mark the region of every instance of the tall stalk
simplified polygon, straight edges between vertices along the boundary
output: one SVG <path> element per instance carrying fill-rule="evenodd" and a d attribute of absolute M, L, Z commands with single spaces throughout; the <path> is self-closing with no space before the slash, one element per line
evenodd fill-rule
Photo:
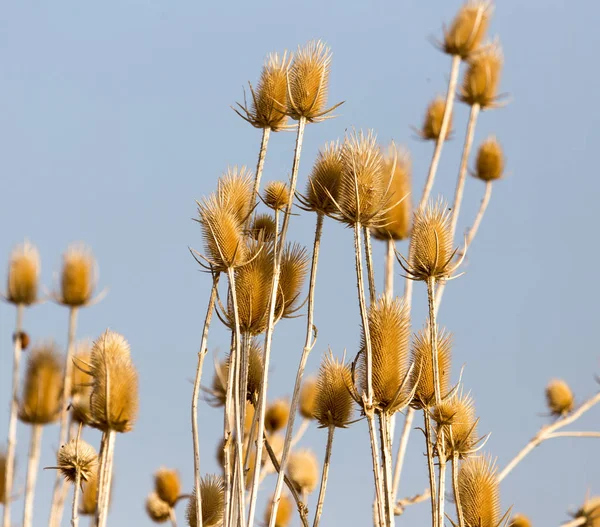
<path fill-rule="evenodd" d="M 79 523 L 78 509 L 79 499 L 81 480 L 81 472 L 77 469 L 76 475 L 76 479 L 74 483 L 71 520 L 71 527 L 78 527 Z"/>
<path fill-rule="evenodd" d="M 427 408 L 423 410 L 424 417 L 426 446 L 427 450 L 428 471 L 430 486 L 431 509 L 432 519 L 432 527 L 443 527 L 438 524 L 439 517 L 438 516 L 438 505 L 436 497 L 437 495 L 433 452 L 432 441 L 432 434 L 430 418 Z"/>
<path fill-rule="evenodd" d="M 261 179 L 267 152 L 267 148 L 270 136 L 271 130 L 270 126 L 263 129 L 256 171 L 252 196 L 250 206 L 251 204 L 250 210 L 253 209 L 256 202 L 256 197 L 258 196 L 260 187 Z"/>
<path fill-rule="evenodd" d="M 110 429 L 104 432 L 102 454 L 98 485 L 98 499 L 96 515 L 96 521 L 97 527 L 106 527 L 108 511 L 110 500 L 110 496 L 112 477 L 112 464 L 114 456 L 114 450 L 116 435 L 115 431 Z"/>
<path fill-rule="evenodd" d="M 439 487 L 438 496 L 438 523 L 440 527 L 444 525 L 445 494 L 446 490 L 446 471 L 447 459 L 444 447 L 443 446 L 443 430 L 442 435 L 438 442 Z"/>
<path fill-rule="evenodd" d="M 403 464 L 406 453 L 409 437 L 415 411 L 412 407 L 407 407 L 404 424 L 400 439 L 394 472 L 393 481 L 393 490 L 392 494 L 394 504 L 397 498 Z"/>
<path fill-rule="evenodd" d="M 386 514 L 385 523 L 390 526 L 394 526 L 394 503 L 392 493 L 392 465 L 391 450 L 390 427 L 390 416 L 385 412 L 379 412 L 379 420 L 383 467 L 383 483 Z"/>
<path fill-rule="evenodd" d="M 393 239 L 389 238 L 386 245 L 387 251 L 386 250 L 385 271 L 385 281 L 384 288 L 386 297 L 388 301 L 393 298 L 394 282 L 394 270 L 395 248 L 395 243 Z"/>
<path fill-rule="evenodd" d="M 441 394 L 438 350 L 437 327 L 435 305 L 435 278 L 431 277 L 427 279 L 427 289 L 429 313 L 429 324 L 432 358 L 434 379 L 435 399 L 436 405 L 441 404 Z"/>
<path fill-rule="evenodd" d="M 376 293 L 374 273 L 372 253 L 372 249 L 370 229 L 367 227 L 363 227 L 364 242 L 365 248 L 365 257 L 366 264 L 369 288 L 369 303 L 371 304 L 375 302 L 376 297 Z"/>
<path fill-rule="evenodd" d="M 20 363 L 22 352 L 21 332 L 23 331 L 23 316 L 25 307 L 23 303 L 16 306 L 16 319 L 14 337 L 13 364 L 12 379 L 12 395 L 10 405 L 10 413 L 8 431 L 4 490 L 5 488 L 4 504 L 3 527 L 11 527 L 11 511 L 12 487 L 14 476 L 15 455 L 17 440 L 17 422 L 19 381 Z"/>
<path fill-rule="evenodd" d="M 24 504 L 23 527 L 31 527 L 32 524 L 35 489 L 38 471 L 43 427 L 39 424 L 31 424 L 31 435 L 29 452 L 25 494 Z"/>
<path fill-rule="evenodd" d="M 323 508 L 330 465 L 331 456 L 335 427 L 331 425 L 328 428 L 328 433 L 325 456 L 323 465 L 321 482 L 320 487 L 317 505 L 314 518 L 313 527 L 318 527 Z"/>
<path fill-rule="evenodd" d="M 465 527 L 465 523 L 458 486 L 458 453 L 454 453 L 452 460 L 452 474 L 453 488 L 458 521 L 458 527 Z"/>

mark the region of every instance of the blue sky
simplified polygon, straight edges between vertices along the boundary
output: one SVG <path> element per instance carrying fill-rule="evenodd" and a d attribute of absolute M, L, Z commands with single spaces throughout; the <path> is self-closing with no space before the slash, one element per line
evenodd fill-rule
<path fill-rule="evenodd" d="M 375 129 L 382 144 L 393 139 L 412 150 L 415 190 L 422 187 L 432 147 L 415 139 L 410 126 L 418 126 L 429 99 L 445 90 L 450 61 L 430 43 L 458 8 L 460 2 L 306 2 L 292 6 L 273 1 L 215 3 L 127 1 L 6 4 L 0 22 L 0 250 L 6 261 L 12 247 L 26 236 L 40 248 L 43 284 L 52 288 L 62 253 L 70 242 L 83 240 L 94 249 L 100 268 L 100 286 L 111 289 L 105 301 L 81 312 L 78 336 L 95 338 L 107 327 L 126 335 L 140 373 L 141 411 L 136 431 L 117 438 L 115 488 L 110 525 L 149 525 L 143 507 L 153 471 L 162 465 L 180 469 L 185 488 L 191 488 L 193 468 L 189 410 L 197 349 L 210 283 L 189 255 L 187 246 L 201 247 L 194 200 L 212 191 L 221 172 L 234 163 L 254 167 L 261 134 L 235 115 L 229 106 L 242 99 L 242 86 L 256 80 L 267 52 L 293 49 L 313 38 L 323 38 L 333 50 L 330 102 L 345 101 L 336 119 L 308 127 L 300 169 L 302 187 L 319 147 L 351 127 Z M 454 333 L 454 379 L 465 364 L 464 383 L 475 399 L 482 432 L 493 432 L 486 448 L 503 467 L 545 421 L 544 386 L 554 376 L 567 380 L 580 402 L 598 389 L 592 374 L 600 372 L 596 330 L 600 321 L 596 302 L 600 289 L 588 265 L 597 259 L 597 200 L 600 195 L 594 146 L 600 143 L 598 97 L 600 78 L 594 66 L 600 37 L 591 25 L 600 15 L 596 2 L 536 1 L 505 0 L 497 6 L 490 32 L 500 38 L 506 58 L 501 90 L 511 95 L 508 107 L 483 113 L 477 125 L 475 142 L 495 133 L 508 154 L 507 177 L 495 185 L 490 207 L 465 265 L 466 275 L 447 286 L 439 321 Z M 598 443 L 592 439 L 555 439 L 539 448 L 502 483 L 502 505 L 530 515 L 536 525 L 557 525 L 588 491 L 600 493 Z M 360 336 L 350 231 L 328 220 L 325 227 L 315 306 L 319 338 L 307 369 L 315 372 L 325 349 L 355 354 Z M 323 525 L 368 525 L 372 493 L 367 427 L 363 421 L 336 435 Z M 275 334 L 270 398 L 289 395 L 303 340 L 304 320 L 281 321 Z M 14 308 L 0 305 L 0 438 L 6 435 Z M 468 108 L 457 105 L 454 140 L 445 147 L 434 193 L 452 198 Z M 65 345 L 67 309 L 47 303 L 26 312 L 26 328 L 34 338 L 52 337 Z M 400 495 L 415 495 L 427 486 L 423 439 L 418 431 L 412 435 Z M 277 133 L 270 141 L 265 180 L 286 179 L 291 167 L 293 133 Z M 214 456 L 221 424 L 220 413 L 203 403 L 200 413 L 203 471 L 216 471 Z M 470 178 L 459 223 L 459 233 L 473 221 L 484 186 Z M 53 473 L 39 474 L 35 526 L 46 524 Z M 315 217 L 304 213 L 292 220 L 289 239 L 310 245 Z M 59 431 L 54 426 L 46 429 L 41 466 L 51 465 Z M 413 327 L 419 329 L 425 318 L 425 288 L 416 285 Z M 323 456 L 326 432 L 311 428 L 302 443 Z M 427 505 L 415 505 L 396 524 L 411 525 L 427 521 Z M 210 350 L 227 348 L 227 333 L 217 320 L 210 336 Z M 23 485 L 28 429 L 19 426 L 19 482 Z M 595 409 L 573 429 L 597 430 L 600 409 Z M 382 284 L 383 246 L 376 244 L 378 284 Z M 275 483 L 267 481 L 263 498 Z"/>

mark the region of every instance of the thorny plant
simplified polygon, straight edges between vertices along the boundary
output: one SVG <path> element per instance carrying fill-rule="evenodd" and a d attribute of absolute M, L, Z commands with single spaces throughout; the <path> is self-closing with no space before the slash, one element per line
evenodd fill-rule
<path fill-rule="evenodd" d="M 600 431 L 564 430 L 600 401 L 600 393 L 578 404 L 565 381 L 552 380 L 545 391 L 552 420 L 501 470 L 491 456 L 479 454 L 490 435 L 480 433 L 473 399 L 460 380 L 452 382 L 452 335 L 437 322 L 444 287 L 461 274 L 461 264 L 478 231 L 491 198 L 493 184 L 503 176 L 505 163 L 502 148 L 494 136 L 485 140 L 477 150 L 472 170 L 468 171 L 479 114 L 499 106 L 499 83 L 503 59 L 499 42 L 485 42 L 493 7 L 486 1 L 469 0 L 445 29 L 438 48 L 451 57 L 448 91 L 430 102 L 417 135 L 435 145 L 421 196 L 414 196 L 409 151 L 394 144 L 381 148 L 373 131 L 351 131 L 321 148 L 305 183 L 300 183 L 300 160 L 306 126 L 329 120 L 340 103 L 327 107 L 332 54 L 322 41 L 312 41 L 293 54 L 269 54 L 256 86 L 249 83 L 249 96 L 233 110 L 262 133 L 255 175 L 244 167 L 229 168 L 218 181 L 216 191 L 196 203 L 204 247 L 190 252 L 212 281 L 201 337 L 191 408 L 195 484 L 185 493 L 177 471 L 162 467 L 155 472 L 154 487 L 146 499 L 146 510 L 152 522 L 177 524 L 176 505 L 187 501 L 186 521 L 189 526 L 255 527 L 260 488 L 270 473 L 277 477 L 264 514 L 265 527 L 287 527 L 297 510 L 301 525 L 317 527 L 322 519 L 335 438 L 346 428 L 368 426 L 374 490 L 373 521 L 375 527 L 391 527 L 408 506 L 429 501 L 432 526 L 489 527 L 529 525 L 527 518 L 500 506 L 500 483 L 536 447 L 548 439 L 564 437 L 600 437 Z M 28 241 L 11 253 L 5 299 L 17 308 L 7 452 L 0 456 L 0 501 L 4 506 L 3 527 L 11 526 L 12 504 L 19 498 L 15 488 L 16 419 L 31 426 L 23 525 L 31 526 L 43 424 L 60 421 L 59 447 L 49 526 L 60 525 L 68 482 L 74 483 L 70 524 L 77 527 L 80 515 L 90 515 L 95 526 L 107 526 L 116 436 L 133 429 L 138 407 L 137 375 L 126 339 L 108 329 L 93 344 L 74 343 L 78 309 L 95 303 L 96 264 L 90 250 L 78 244 L 65 253 L 60 288 L 51 298 L 70 309 L 66 357 L 50 342 L 35 345 L 29 355 L 24 382 L 20 382 L 20 359 L 30 340 L 24 329 L 24 309 L 38 303 L 39 254 Z M 337 359 L 330 349 L 323 356 L 317 377 L 304 378 L 308 357 L 317 344 L 315 292 L 325 218 L 352 228 L 360 326 L 354 351 Z M 273 334 L 280 320 L 306 315 L 304 342 L 297 347 L 299 363 L 291 399 L 268 400 L 268 391 Z M 430 199 L 443 148 L 452 133 L 455 96 L 470 109 L 453 202 Z M 403 499 L 398 497 L 405 456 L 416 412 L 421 412 L 429 489 Z M 222 473 L 201 475 L 198 405 L 203 390 L 210 405 L 223 409 L 223 436 L 216 450 Z M 296 136 L 289 180 L 261 184 L 270 133 L 292 130 Z M 229 352 L 215 364 L 211 385 L 201 385 L 214 313 L 231 333 Z M 479 210 L 463 240 L 456 233 L 468 172 L 485 185 Z M 316 216 L 312 252 L 287 239 L 294 207 Z M 297 446 L 310 423 L 327 430 L 322 469 L 312 451 Z M 600 516 L 599 498 L 589 497 L 566 525 L 597 526 Z M 413 282 L 424 282 L 428 307 L 428 317 L 418 325 L 411 318 Z M 385 243 L 384 291 L 377 291 L 371 238 Z M 98 454 L 82 437 L 90 426 L 103 432 Z M 405 277 L 403 296 L 394 296 L 395 273 Z M 397 250 L 396 241 L 408 240 L 407 251 Z M 405 420 L 394 438 L 397 418 Z M 458 83 L 462 63 L 465 69 L 460 89 Z M 455 511 L 447 510 L 448 495 Z M 303 418 L 296 430 L 297 414 Z M 402 271 L 393 271 L 396 260 Z"/>

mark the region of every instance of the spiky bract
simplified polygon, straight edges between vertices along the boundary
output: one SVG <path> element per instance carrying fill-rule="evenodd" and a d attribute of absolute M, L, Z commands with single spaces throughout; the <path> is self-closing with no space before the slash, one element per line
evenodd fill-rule
<path fill-rule="evenodd" d="M 14 248 L 10 255 L 7 278 L 7 284 L 6 299 L 13 304 L 31 305 L 37 300 L 39 276 L 40 272 L 40 259 L 38 249 L 32 244 L 26 240 L 23 243 Z"/>
<path fill-rule="evenodd" d="M 528 517 L 522 514 L 515 514 L 512 518 L 509 524 L 509 527 L 531 527 L 531 522 Z"/>
<path fill-rule="evenodd" d="M 463 79 L 463 84 L 460 93 L 460 99 L 471 106 L 478 105 L 483 109 L 493 107 L 497 101 L 498 97 L 498 90 L 503 62 L 503 56 L 501 48 L 499 44 L 496 43 L 485 46 L 470 58 L 468 68 Z"/>
<path fill-rule="evenodd" d="M 334 214 L 337 210 L 335 203 L 338 199 L 339 195 L 339 186 L 342 176 L 342 150 L 338 141 L 332 141 L 324 146 L 319 152 L 308 179 L 305 195 L 299 198 L 304 208 L 307 210 L 328 215 Z"/>
<path fill-rule="evenodd" d="M 146 510 L 151 520 L 156 523 L 165 523 L 169 519 L 170 515 L 171 508 L 168 503 L 167 503 L 160 498 L 156 492 L 151 492 L 148 496 L 146 500 Z"/>
<path fill-rule="evenodd" d="M 440 137 L 443 119 L 446 106 L 445 99 L 438 95 L 428 106 L 425 115 L 422 127 L 418 132 L 422 139 L 427 140 L 436 140 Z M 451 137 L 452 132 L 453 114 L 451 113 L 450 115 L 446 134 L 444 139 L 446 140 Z"/>
<path fill-rule="evenodd" d="M 237 165 L 232 167 L 228 167 L 224 174 L 219 178 L 217 186 L 217 195 L 220 203 L 228 205 L 237 218 L 240 223 L 244 223 L 251 212 L 253 185 L 254 178 L 252 172 L 244 166 L 238 167 Z"/>
<path fill-rule="evenodd" d="M 444 38 L 443 49 L 445 53 L 452 55 L 457 55 L 464 59 L 468 58 L 473 52 L 477 50 L 485 37 L 492 11 L 489 1 L 471 0 L 462 6 L 452 22 L 449 28 L 444 30 Z"/>
<path fill-rule="evenodd" d="M 89 366 L 91 362 L 91 350 L 92 344 L 90 340 L 84 340 L 76 343 L 71 379 L 71 396 L 74 397 L 83 393 L 92 381 L 91 375 L 89 373 Z"/>
<path fill-rule="evenodd" d="M 458 475 L 458 491 L 465 522 L 465 527 L 498 527 L 500 519 L 500 508 L 499 485 L 494 464 L 489 457 L 471 457 L 462 462 Z"/>
<path fill-rule="evenodd" d="M 457 454 L 461 459 L 472 452 L 478 441 L 476 425 L 475 409 L 473 399 L 468 395 L 461 396 L 455 395 L 450 398 L 443 401 L 433 409 L 431 413 L 438 426 L 437 430 L 437 434 L 439 438 L 443 437 L 445 450 L 446 454 L 450 456 Z"/>
<path fill-rule="evenodd" d="M 178 471 L 174 469 L 168 469 L 162 466 L 154 475 L 155 490 L 160 499 L 165 502 L 171 507 L 173 507 L 181 493 L 181 483 Z"/>
<path fill-rule="evenodd" d="M 300 392 L 298 409 L 301 416 L 306 419 L 314 419 L 314 414 L 316 402 L 317 390 L 317 381 L 315 377 L 309 377 L 303 381 Z"/>
<path fill-rule="evenodd" d="M 200 493 L 202 504 L 202 523 L 203 527 L 215 527 L 220 526 L 223 518 L 225 494 L 225 488 L 223 478 L 220 476 L 210 474 L 201 478 L 200 489 Z M 189 500 L 186 513 L 189 527 L 197 527 L 198 523 L 196 508 L 196 495 L 197 491 L 195 488 Z"/>
<path fill-rule="evenodd" d="M 293 500 L 286 493 L 280 498 L 277 510 L 275 522 L 275 527 L 286 527 L 290 524 L 295 507 Z M 271 516 L 272 506 L 272 498 L 268 502 L 265 512 L 265 524 L 268 525 Z"/>
<path fill-rule="evenodd" d="M 290 190 L 288 185 L 282 181 L 272 181 L 265 186 L 263 199 L 265 204 L 270 208 L 274 210 L 282 210 L 286 209 L 290 196 Z"/>
<path fill-rule="evenodd" d="M 96 285 L 97 275 L 97 267 L 96 262 L 90 249 L 81 243 L 77 243 L 69 246 L 63 257 L 63 264 L 61 276 L 61 286 L 60 299 L 61 303 L 73 307 L 77 307 L 87 304 L 91 299 Z"/>
<path fill-rule="evenodd" d="M 548 384 L 546 388 L 546 398 L 548 407 L 553 415 L 559 416 L 569 413 L 574 408 L 574 398 L 572 390 L 565 381 L 558 379 L 553 379 Z"/>
<path fill-rule="evenodd" d="M 315 455 L 310 449 L 300 449 L 291 453 L 289 457 L 287 469 L 287 474 L 297 490 L 302 494 L 309 494 L 313 492 L 317 485 L 319 478 L 319 466 Z"/>
<path fill-rule="evenodd" d="M 579 511 L 575 514 L 575 518 L 580 519 L 585 519 L 585 523 L 579 524 L 583 527 L 600 527 L 600 496 L 595 496 L 593 497 L 587 498 L 585 502 Z"/>
<path fill-rule="evenodd" d="M 353 400 L 349 390 L 352 384 L 350 367 L 342 361 L 334 358 L 331 352 L 324 354 L 320 367 L 317 382 L 314 416 L 322 428 L 332 426 L 344 428 L 350 423 L 353 411 Z"/>
<path fill-rule="evenodd" d="M 83 515 L 95 515 L 97 508 L 97 502 L 98 486 L 97 473 L 94 473 L 82 486 L 83 490 L 79 507 L 79 513 Z"/>
<path fill-rule="evenodd" d="M 475 170 L 473 172 L 473 176 L 485 182 L 494 181 L 501 178 L 504 172 L 504 168 L 505 162 L 502 147 L 494 136 L 489 136 L 480 146 L 477 154 Z"/>
<path fill-rule="evenodd" d="M 27 423 L 44 425 L 55 421 L 59 416 L 61 408 L 61 401 L 63 382 L 63 361 L 54 343 L 48 342 L 34 347 L 28 359 L 22 396 L 20 403 L 18 416 L 21 421 Z"/>
<path fill-rule="evenodd" d="M 274 219 L 271 214 L 264 213 L 262 214 L 257 214 L 252 221 L 249 232 L 250 236 L 255 240 L 259 240 L 268 242 L 272 241 L 275 237 L 277 227 Z"/>
<path fill-rule="evenodd" d="M 70 482 L 75 482 L 79 472 L 81 480 L 85 482 L 89 480 L 95 475 L 98 464 L 98 457 L 94 448 L 82 439 L 74 438 L 64 445 L 61 446 L 57 454 L 57 468 L 64 478 Z"/>
<path fill-rule="evenodd" d="M 283 429 L 286 425 L 289 417 L 290 406 L 288 401 L 284 399 L 277 399 L 268 406 L 265 413 L 265 430 L 270 433 Z"/>
<path fill-rule="evenodd" d="M 291 244 L 287 244 L 281 256 L 281 267 L 279 288 L 279 294 L 277 298 L 276 312 L 281 312 L 284 318 L 291 316 L 297 311 L 299 298 L 306 276 L 308 270 L 309 258 L 305 248 L 296 243 Z"/>

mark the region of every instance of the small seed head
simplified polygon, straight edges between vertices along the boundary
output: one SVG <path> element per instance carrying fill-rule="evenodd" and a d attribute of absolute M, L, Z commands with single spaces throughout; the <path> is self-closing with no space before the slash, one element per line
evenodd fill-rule
<path fill-rule="evenodd" d="M 161 500 L 165 502 L 171 507 L 173 507 L 181 493 L 181 483 L 178 471 L 173 469 L 169 469 L 162 467 L 154 474 L 155 489 L 156 493 Z"/>
<path fill-rule="evenodd" d="M 315 377 L 308 377 L 302 384 L 299 399 L 299 412 L 302 417 L 306 419 L 314 419 L 314 415 L 316 403 L 317 387 L 317 381 Z"/>
<path fill-rule="evenodd" d="M 289 417 L 289 410 L 290 410 L 288 401 L 283 399 L 278 399 L 269 405 L 265 413 L 265 429 L 270 433 L 283 429 L 286 425 Z"/>
<path fill-rule="evenodd" d="M 491 136 L 480 145 L 477 155 L 476 166 L 473 176 L 485 182 L 494 181 L 503 177 L 505 161 L 502 148 L 494 136 Z"/>
<path fill-rule="evenodd" d="M 301 202 L 307 210 L 328 215 L 334 214 L 337 210 L 335 203 L 338 199 L 339 195 L 339 186 L 342 176 L 342 151 L 338 141 L 328 143 L 319 152 L 311 173 L 308 180 L 305 195 L 301 197 Z"/>
<path fill-rule="evenodd" d="M 97 277 L 97 264 L 90 249 L 83 244 L 78 243 L 69 246 L 63 257 L 63 264 L 61 276 L 61 302 L 67 306 L 76 307 L 86 305 L 91 299 L 96 285 Z"/>
<path fill-rule="evenodd" d="M 297 311 L 298 307 L 300 295 L 306 276 L 308 270 L 309 258 L 305 248 L 296 243 L 291 244 L 287 244 L 281 258 L 281 269 L 279 289 L 279 294 L 277 300 L 276 313 L 282 312 L 282 316 L 286 318 L 290 317 Z"/>
<path fill-rule="evenodd" d="M 448 29 L 444 31 L 444 39 L 443 48 L 444 52 L 450 55 L 457 55 L 464 59 L 468 58 L 473 52 L 477 50 L 484 38 L 489 24 L 489 20 L 492 13 L 492 9 L 488 1 L 472 0 L 462 6 Z"/>
<path fill-rule="evenodd" d="M 203 527 L 216 527 L 222 524 L 225 495 L 225 488 L 223 478 L 220 476 L 210 474 L 201 478 L 200 492 L 202 503 L 202 523 Z M 197 527 L 198 521 L 196 511 L 196 490 L 195 488 L 189 500 L 187 510 L 187 519 L 189 527 Z"/>
<path fill-rule="evenodd" d="M 483 109 L 489 108 L 494 106 L 498 98 L 498 90 L 503 62 L 503 55 L 499 44 L 491 44 L 484 47 L 470 58 L 469 57 L 468 68 L 464 76 L 460 97 L 462 101 L 472 106 L 477 104 Z"/>
<path fill-rule="evenodd" d="M 7 280 L 7 288 L 6 299 L 13 304 L 31 305 L 37 300 L 39 276 L 40 272 L 40 259 L 38 249 L 26 240 L 24 242 L 13 249 L 10 256 Z"/>
<path fill-rule="evenodd" d="M 451 456 L 456 453 L 461 459 L 471 453 L 478 440 L 476 426 L 475 412 L 473 399 L 469 396 L 455 396 L 447 399 L 433 409 L 432 415 L 438 426 L 437 432 L 439 437 L 443 436 L 446 453 Z"/>
<path fill-rule="evenodd" d="M 290 196 L 289 186 L 285 182 L 279 181 L 272 181 L 266 185 L 263 198 L 266 205 L 271 209 L 280 211 L 286 209 Z"/>
<path fill-rule="evenodd" d="M 151 492 L 148 496 L 146 500 L 146 510 L 151 520 L 156 523 L 164 523 L 169 520 L 170 514 L 171 509 L 168 503 L 164 502 L 158 495 L 156 492 Z"/>
<path fill-rule="evenodd" d="M 296 488 L 296 490 L 302 494 L 311 494 L 315 489 L 319 479 L 319 467 L 316 457 L 312 451 L 307 449 L 301 449 L 291 453 L 288 461 L 287 474 L 290 479 Z"/>
<path fill-rule="evenodd" d="M 445 99 L 439 96 L 431 102 L 427 108 L 422 127 L 419 134 L 423 140 L 432 140 L 437 141 L 441 134 L 442 125 L 446 104 Z M 453 116 L 451 112 L 445 138 L 445 140 L 449 139 L 452 133 L 452 126 Z"/>
<path fill-rule="evenodd" d="M 79 472 L 82 481 L 86 482 L 93 478 L 96 472 L 98 463 L 98 457 L 94 448 L 82 439 L 74 438 L 60 448 L 57 455 L 57 467 L 59 471 L 68 482 L 75 482 Z"/>
<path fill-rule="evenodd" d="M 571 412 L 574 406 L 574 396 L 569 386 L 564 380 L 554 379 L 549 382 L 546 388 L 546 398 L 548 407 L 553 415 L 559 416 Z"/>
<path fill-rule="evenodd" d="M 274 218 L 269 214 L 257 214 L 253 220 L 250 229 L 250 236 L 255 240 L 262 240 L 268 242 L 272 241 L 275 237 L 276 229 L 276 224 Z"/>
<path fill-rule="evenodd" d="M 531 522 L 528 517 L 522 514 L 515 514 L 512 518 L 509 524 L 509 527 L 531 527 Z"/>
<path fill-rule="evenodd" d="M 353 400 L 348 389 L 352 384 L 350 367 L 334 357 L 330 351 L 322 359 L 317 380 L 316 398 L 314 416 L 322 428 L 332 426 L 343 428 L 347 427 L 352 418 L 353 410 Z"/>
<path fill-rule="evenodd" d="M 497 527 L 500 519 L 500 509 L 499 486 L 496 475 L 496 468 L 489 457 L 470 457 L 462 462 L 458 475 L 458 491 L 466 526 L 489 527 Z"/>

